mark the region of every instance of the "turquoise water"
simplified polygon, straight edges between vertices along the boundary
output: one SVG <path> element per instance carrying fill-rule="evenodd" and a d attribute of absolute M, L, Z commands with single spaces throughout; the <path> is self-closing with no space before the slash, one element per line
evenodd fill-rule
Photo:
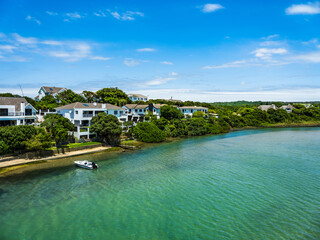
<path fill-rule="evenodd" d="M 22 175 L 0 180 L 0 240 L 52 239 L 172 239 L 320 239 L 320 128 L 299 129 L 253 130 L 229 133 L 224 135 L 193 138 L 159 145 L 131 153 L 116 154 L 110 158 L 105 155 L 94 155 L 90 158 L 96 158 L 100 167 L 96 172 L 69 166 Z"/>

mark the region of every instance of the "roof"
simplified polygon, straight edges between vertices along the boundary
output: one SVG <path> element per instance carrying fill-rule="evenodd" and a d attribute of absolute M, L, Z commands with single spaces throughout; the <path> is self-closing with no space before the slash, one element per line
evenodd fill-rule
<path fill-rule="evenodd" d="M 132 97 L 146 98 L 147 98 L 147 96 L 140 94 L 128 94 L 129 97 L 134 96 Z"/>
<path fill-rule="evenodd" d="M 154 108 L 160 109 L 162 106 L 166 106 L 168 104 L 153 104 Z"/>
<path fill-rule="evenodd" d="M 267 111 L 269 109 L 277 109 L 277 107 L 273 104 L 271 105 L 261 105 L 257 108 L 263 111 Z"/>
<path fill-rule="evenodd" d="M 25 103 L 27 105 L 28 103 L 26 99 L 24 98 L 8 97 L 0 97 L 0 105 L 15 105 L 15 111 L 21 111 L 21 103 Z"/>
<path fill-rule="evenodd" d="M 55 109 L 59 110 L 68 109 L 106 109 L 119 110 L 123 110 L 123 108 L 110 104 L 104 104 L 105 106 L 105 108 L 102 108 L 103 103 L 96 103 L 96 105 L 93 104 L 95 103 L 85 103 L 75 102 L 77 103 L 73 103 L 59 107 L 55 108 Z"/>
<path fill-rule="evenodd" d="M 129 109 L 144 109 L 148 107 L 148 105 L 144 105 L 134 104 L 127 104 L 123 107 L 125 107 Z"/>
<path fill-rule="evenodd" d="M 209 109 L 205 107 L 189 106 L 184 106 L 182 107 L 178 107 L 181 109 Z"/>
<path fill-rule="evenodd" d="M 54 94 L 59 92 L 61 90 L 65 88 L 58 87 L 54 87 L 42 86 L 43 89 L 48 93 Z"/>

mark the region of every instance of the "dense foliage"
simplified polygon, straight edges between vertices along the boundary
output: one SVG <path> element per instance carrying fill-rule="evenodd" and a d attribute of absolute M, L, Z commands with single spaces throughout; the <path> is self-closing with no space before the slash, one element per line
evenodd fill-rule
<path fill-rule="evenodd" d="M 168 120 L 176 119 L 180 119 L 184 117 L 183 113 L 176 107 L 171 106 L 167 105 L 166 106 L 162 106 L 160 109 L 161 115 L 162 117 Z"/>
<path fill-rule="evenodd" d="M 155 124 L 148 122 L 140 122 L 142 123 L 138 123 L 134 129 L 134 132 L 135 136 L 138 140 L 143 142 L 154 143 L 163 141 L 165 138 L 164 132 L 160 130 Z"/>
<path fill-rule="evenodd" d="M 69 131 L 73 131 L 74 130 L 74 126 L 70 121 L 70 120 L 58 114 L 48 114 L 43 118 L 45 119 L 41 126 L 45 127 L 51 134 L 53 138 L 56 143 L 56 146 L 59 147 L 63 144 L 64 144 L 70 141 L 72 137 L 69 135 Z"/>
<path fill-rule="evenodd" d="M 39 128 L 32 126 L 12 126 L 8 127 L 0 127 L 0 154 L 11 153 L 18 152 L 19 153 L 27 151 L 37 151 L 42 150 L 51 146 L 51 135 L 46 132 L 44 128 Z"/>
<path fill-rule="evenodd" d="M 118 106 L 122 106 L 126 104 L 131 102 L 126 93 L 121 90 L 117 88 L 104 88 L 102 89 L 97 91 L 95 95 L 95 96 L 99 101 L 100 102 L 113 104 Z"/>
<path fill-rule="evenodd" d="M 103 112 L 104 113 L 100 113 L 92 118 L 92 125 L 90 130 L 98 135 L 98 137 L 102 138 L 102 140 L 112 146 L 116 146 L 119 145 L 120 141 L 120 136 L 122 132 L 121 124 L 116 116 L 112 115 L 107 115 L 107 114 Z"/>

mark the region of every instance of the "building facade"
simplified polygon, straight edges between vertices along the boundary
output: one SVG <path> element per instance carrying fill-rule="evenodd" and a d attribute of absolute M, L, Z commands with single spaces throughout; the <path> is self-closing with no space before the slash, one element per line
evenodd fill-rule
<path fill-rule="evenodd" d="M 54 87 L 42 86 L 38 92 L 38 97 L 37 95 L 36 100 L 40 100 L 44 97 L 50 95 L 54 96 L 54 97 L 59 93 L 63 92 L 63 91 L 67 90 L 66 88 L 56 87 Z"/>
<path fill-rule="evenodd" d="M 208 108 L 204 107 L 190 106 L 184 106 L 182 107 L 178 107 L 178 109 L 186 116 L 184 117 L 188 116 L 192 116 L 194 112 L 200 111 L 206 114 L 207 112 L 208 114 Z"/>
<path fill-rule="evenodd" d="M 55 109 L 57 113 L 68 119 L 75 125 L 74 136 L 79 139 L 81 138 L 85 138 L 87 139 L 95 136 L 95 133 L 91 132 L 90 131 L 92 117 L 97 115 L 102 112 L 104 112 L 109 115 L 113 115 L 119 118 L 119 122 L 123 122 L 127 121 L 127 116 L 124 109 L 120 107 L 109 104 L 97 103 L 83 103 L 78 102 L 70 104 L 64 106 L 58 107 Z"/>
<path fill-rule="evenodd" d="M 33 124 L 36 122 L 36 114 L 37 110 L 30 104 L 29 104 L 25 98 L 4 97 L 0 97 L 0 126 L 22 125 L 26 125 Z"/>
<path fill-rule="evenodd" d="M 137 101 L 148 101 L 148 97 L 141 94 L 128 94 L 129 99 L 134 102 Z"/>

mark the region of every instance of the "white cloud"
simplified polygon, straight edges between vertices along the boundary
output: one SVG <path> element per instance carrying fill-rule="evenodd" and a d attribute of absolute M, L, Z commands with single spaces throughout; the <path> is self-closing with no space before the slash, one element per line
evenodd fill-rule
<path fill-rule="evenodd" d="M 253 63 L 249 63 L 245 60 L 240 60 L 242 61 L 234 61 L 232 62 L 219 65 L 211 65 L 203 67 L 202 69 L 215 69 L 230 68 L 245 67 L 253 65 L 251 64 Z"/>
<path fill-rule="evenodd" d="M 136 49 L 136 51 L 141 52 L 153 52 L 157 50 L 153 48 L 142 48 L 140 49 Z"/>
<path fill-rule="evenodd" d="M 301 60 L 307 62 L 316 63 L 320 63 L 320 52 L 312 52 L 310 53 L 298 55 L 291 57 L 291 59 L 297 60 Z"/>
<path fill-rule="evenodd" d="M 266 48 L 259 48 L 252 52 L 255 56 L 261 59 L 267 60 L 265 59 L 271 59 L 273 54 L 286 54 L 288 51 L 286 49 L 282 48 L 274 48 L 270 49 Z"/>
<path fill-rule="evenodd" d="M 23 37 L 16 33 L 14 33 L 12 34 L 18 43 L 22 44 L 31 45 L 39 43 L 37 42 L 39 41 L 35 38 L 31 37 L 25 38 L 27 37 Z"/>
<path fill-rule="evenodd" d="M 92 60 L 99 60 L 104 61 L 109 60 L 112 58 L 108 57 L 97 56 L 93 56 L 89 58 Z"/>
<path fill-rule="evenodd" d="M 172 72 L 168 75 L 175 76 L 177 76 L 180 75 L 176 72 Z"/>
<path fill-rule="evenodd" d="M 141 12 L 138 12 L 128 11 L 121 13 L 116 12 L 116 11 L 113 12 L 109 10 L 107 11 L 115 18 L 119 20 L 125 21 L 128 20 L 130 21 L 135 20 L 136 15 L 137 16 L 143 17 L 145 15 Z"/>
<path fill-rule="evenodd" d="M 173 65 L 173 63 L 168 61 L 163 61 L 159 63 L 167 65 Z"/>
<path fill-rule="evenodd" d="M 123 63 L 128 66 L 131 67 L 135 66 L 140 64 L 140 61 L 130 58 L 126 58 Z"/>
<path fill-rule="evenodd" d="M 40 25 L 41 23 L 39 20 L 34 17 L 33 17 L 29 15 L 29 17 L 28 15 L 25 19 L 28 21 L 33 21 Z"/>
<path fill-rule="evenodd" d="M 220 9 L 221 9 L 225 8 L 221 5 L 219 4 L 213 4 L 207 3 L 209 4 L 204 4 L 206 5 L 202 6 L 202 12 L 207 13 L 214 12 Z"/>
<path fill-rule="evenodd" d="M 69 62 L 73 62 L 81 60 L 86 58 L 90 58 L 91 50 L 91 46 L 86 43 L 69 43 L 65 45 L 65 48 L 69 50 L 66 51 L 66 50 L 59 51 L 61 50 L 56 51 L 52 51 L 48 52 L 48 55 L 53 57 L 62 58 L 64 61 Z"/>
<path fill-rule="evenodd" d="M 79 14 L 80 13 L 75 12 L 73 13 L 68 13 L 64 14 L 69 18 L 64 20 L 66 21 L 67 19 L 67 21 L 72 20 L 83 18 L 84 17 Z"/>
<path fill-rule="evenodd" d="M 59 15 L 58 14 L 58 13 L 50 11 L 46 11 L 47 14 L 53 16 Z"/>
<path fill-rule="evenodd" d="M 306 4 L 294 4 L 287 8 L 285 11 L 287 15 L 310 15 L 319 14 L 320 12 L 320 3 L 318 2 L 316 2 L 312 3 L 310 2 Z"/>
<path fill-rule="evenodd" d="M 26 62 L 30 60 L 30 59 L 20 56 L 1 56 L 0 59 L 0 61 L 7 62 Z"/>
<path fill-rule="evenodd" d="M 167 83 L 169 81 L 177 79 L 173 77 L 159 77 L 157 78 L 156 78 L 150 81 L 146 82 L 146 85 L 151 86 L 162 85 Z"/>
<path fill-rule="evenodd" d="M 10 45 L 0 45 L 0 53 L 1 51 L 1 50 L 7 52 L 11 52 L 12 53 L 14 48 L 15 50 L 17 47 Z"/>
<path fill-rule="evenodd" d="M 51 45 L 56 46 L 63 45 L 63 42 L 59 41 L 49 40 L 44 40 L 46 41 L 42 41 L 41 43 L 47 45 Z"/>
<path fill-rule="evenodd" d="M 266 37 L 262 37 L 263 40 L 271 40 L 271 39 L 279 37 L 279 34 L 272 34 L 274 35 L 270 35 Z"/>

